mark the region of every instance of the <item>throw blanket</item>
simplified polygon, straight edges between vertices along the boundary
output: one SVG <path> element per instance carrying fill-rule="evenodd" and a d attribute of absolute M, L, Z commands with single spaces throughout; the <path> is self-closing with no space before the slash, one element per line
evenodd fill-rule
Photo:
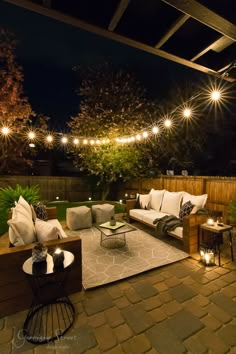
<path fill-rule="evenodd" d="M 156 218 L 153 222 L 153 224 L 156 224 L 156 232 L 157 236 L 164 236 L 167 232 L 168 231 L 174 230 L 177 227 L 182 225 L 181 221 L 176 216 L 172 215 L 167 215 L 161 218 Z"/>

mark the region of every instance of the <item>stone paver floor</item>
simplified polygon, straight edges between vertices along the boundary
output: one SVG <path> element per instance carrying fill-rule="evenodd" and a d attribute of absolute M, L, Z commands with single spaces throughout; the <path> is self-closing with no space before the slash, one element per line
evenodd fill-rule
<path fill-rule="evenodd" d="M 122 281 L 95 289 L 74 294 L 70 296 L 76 311 L 76 317 L 73 326 L 63 338 L 50 344 L 38 345 L 33 345 L 25 341 L 21 330 L 27 311 L 23 311 L 14 315 L 0 319 L 0 354 L 13 353 L 38 354 L 42 353 L 71 354 L 85 353 L 92 354 L 106 353 L 111 354 L 125 353 L 129 354 L 154 353 L 174 354 L 183 353 L 193 354 L 210 353 L 236 353 L 236 261 L 231 262 L 229 254 L 222 258 L 223 267 L 205 268 L 198 260 L 191 258 L 138 275 Z"/>

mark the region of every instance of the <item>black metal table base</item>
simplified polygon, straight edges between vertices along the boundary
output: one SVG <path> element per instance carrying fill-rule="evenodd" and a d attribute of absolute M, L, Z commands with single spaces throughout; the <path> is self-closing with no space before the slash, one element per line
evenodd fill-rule
<path fill-rule="evenodd" d="M 24 324 L 23 328 L 23 332 L 25 337 L 28 342 L 35 344 L 44 344 L 55 340 L 59 338 L 65 334 L 69 329 L 72 325 L 74 321 L 75 313 L 74 307 L 68 297 L 65 297 L 57 299 L 52 303 L 36 305 L 32 304 Z"/>

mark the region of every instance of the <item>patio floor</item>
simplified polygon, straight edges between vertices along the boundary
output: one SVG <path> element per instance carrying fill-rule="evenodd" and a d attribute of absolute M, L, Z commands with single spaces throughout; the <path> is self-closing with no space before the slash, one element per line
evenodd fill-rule
<path fill-rule="evenodd" d="M 52 353 L 60 354 L 71 353 L 87 353 L 92 354 L 105 353 L 114 354 L 125 353 L 129 354 L 150 353 L 168 353 L 172 354 L 185 353 L 192 354 L 209 353 L 236 353 L 236 262 L 231 262 L 229 254 L 223 254 L 222 261 L 223 267 L 205 268 L 198 260 L 191 258 L 144 273 L 119 282 L 95 289 L 74 294 L 70 296 L 76 311 L 76 317 L 72 328 L 67 332 L 63 338 L 50 344 L 34 345 L 25 341 L 21 330 L 27 311 L 23 311 L 14 315 L 0 319 L 0 353 L 23 353 L 27 354 Z"/>

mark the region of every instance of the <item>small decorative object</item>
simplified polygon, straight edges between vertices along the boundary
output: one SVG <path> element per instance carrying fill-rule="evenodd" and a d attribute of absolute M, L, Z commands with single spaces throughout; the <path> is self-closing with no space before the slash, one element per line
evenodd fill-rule
<path fill-rule="evenodd" d="M 200 259 L 203 264 L 207 266 L 214 266 L 215 264 L 215 256 L 214 249 L 209 248 L 208 246 L 202 245 L 200 247 Z"/>
<path fill-rule="evenodd" d="M 64 252 L 59 248 L 57 248 L 53 254 L 53 257 L 54 269 L 59 270 L 64 268 Z"/>
<path fill-rule="evenodd" d="M 223 219 L 223 217 L 219 217 L 217 220 L 217 226 L 224 226 Z"/>
<path fill-rule="evenodd" d="M 215 223 L 213 218 L 208 218 L 207 221 L 207 225 L 210 226 L 214 226 Z"/>
<path fill-rule="evenodd" d="M 47 251 L 48 251 L 47 247 L 42 244 L 43 243 L 38 242 L 34 247 L 32 250 L 32 262 L 34 263 L 46 261 L 47 255 Z"/>
<path fill-rule="evenodd" d="M 116 221 L 113 215 L 110 220 L 110 224 L 111 226 L 115 226 L 116 225 Z"/>

